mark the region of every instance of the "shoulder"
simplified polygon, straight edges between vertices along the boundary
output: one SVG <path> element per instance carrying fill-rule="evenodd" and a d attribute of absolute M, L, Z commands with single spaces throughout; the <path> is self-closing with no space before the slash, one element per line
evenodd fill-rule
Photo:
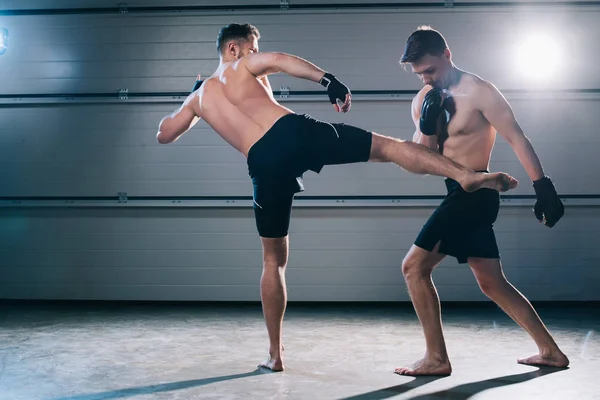
<path fill-rule="evenodd" d="M 500 94 L 500 92 L 496 85 L 490 81 L 481 77 L 481 76 L 471 73 L 466 73 L 464 78 L 466 84 L 469 89 L 475 96 L 479 100 L 483 100 L 491 96 L 495 96 Z"/>
<path fill-rule="evenodd" d="M 428 85 L 426 85 L 422 88 L 421 88 L 413 98 L 411 105 L 413 116 L 420 116 L 420 110 L 422 106 L 424 99 L 426 95 L 432 88 L 432 86 Z"/>
<path fill-rule="evenodd" d="M 427 93 L 434 88 L 430 85 L 426 85 L 422 88 L 421 88 L 415 96 L 413 100 L 414 102 L 415 98 L 418 102 L 419 100 L 422 104 L 422 102 Z"/>
<path fill-rule="evenodd" d="M 481 110 L 507 103 L 507 102 L 504 96 L 494 83 L 475 74 L 471 73 L 467 73 L 463 79 L 465 79 L 465 85 L 470 96 L 473 100 L 473 103 Z"/>

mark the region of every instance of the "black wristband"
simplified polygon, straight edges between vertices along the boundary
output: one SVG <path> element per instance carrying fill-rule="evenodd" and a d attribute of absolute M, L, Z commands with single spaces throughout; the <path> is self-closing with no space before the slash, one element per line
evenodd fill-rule
<path fill-rule="evenodd" d="M 332 81 L 336 79 L 335 76 L 327 72 L 326 72 L 322 78 L 320 79 L 319 84 L 320 84 L 326 88 L 328 88 Z"/>
<path fill-rule="evenodd" d="M 554 186 L 549 176 L 544 175 L 543 177 L 537 180 L 532 182 L 532 184 L 535 190 L 542 190 L 550 188 L 554 189 Z"/>

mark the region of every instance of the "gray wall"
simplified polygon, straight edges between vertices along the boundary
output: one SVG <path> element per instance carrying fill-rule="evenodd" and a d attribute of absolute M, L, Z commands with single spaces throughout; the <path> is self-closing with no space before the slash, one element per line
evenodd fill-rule
<path fill-rule="evenodd" d="M 35 198 L 19 204 L 4 200 L 0 213 L 0 297 L 50 299 L 258 300 L 261 253 L 249 202 L 233 207 L 224 200 L 179 207 L 167 200 L 120 203 L 113 201 L 65 202 L 73 198 L 115 198 L 120 191 L 132 196 L 169 198 L 181 196 L 250 196 L 252 189 L 244 159 L 202 122 L 173 145 L 160 146 L 155 137 L 158 120 L 178 106 L 179 98 L 117 99 L 117 90 L 127 88 L 130 93 L 188 92 L 197 73 L 210 74 L 217 64 L 214 42 L 218 28 L 232 21 L 255 23 L 262 33 L 261 51 L 283 51 L 300 55 L 337 74 L 353 90 L 418 90 L 418 79 L 397 64 L 405 39 L 418 24 L 431 24 L 447 36 L 457 64 L 494 82 L 503 91 L 562 195 L 600 195 L 597 127 L 600 123 L 598 95 L 570 90 L 600 88 L 600 78 L 588 56 L 600 52 L 598 37 L 600 6 L 558 7 L 534 8 L 385 9 L 321 11 L 201 12 L 0 16 L 0 25 L 10 30 L 10 50 L 0 58 L 1 94 L 7 95 L 0 110 L 0 198 Z M 400 271 L 401 260 L 437 201 L 404 203 L 356 202 L 352 208 L 301 202 L 303 196 L 443 195 L 442 178 L 415 176 L 390 165 L 362 164 L 326 168 L 320 175 L 306 174 L 306 187 L 293 214 L 288 285 L 291 300 L 409 300 Z M 532 300 L 600 300 L 594 284 L 600 280 L 600 254 L 595 245 L 600 229 L 600 215 L 595 199 L 566 201 L 566 217 L 552 230 L 540 226 L 531 214 L 532 199 L 505 200 L 496 227 L 507 277 Z M 356 96 L 351 114 L 336 115 L 323 95 L 306 98 L 290 96 L 285 105 L 324 120 L 346 122 L 404 139 L 413 137 L 409 110 L 411 96 Z M 550 29 L 563 39 L 563 64 L 551 81 L 535 82 L 519 75 L 514 68 L 514 48 L 528 30 Z M 484 300 L 468 268 L 448 258 L 433 275 L 443 300 Z M 509 146 L 499 137 L 493 154 L 491 169 L 507 171 L 522 182 L 512 195 L 533 195 L 528 177 Z M 283 76 L 271 77 L 273 89 L 320 90 L 319 85 Z M 40 98 L 35 95 L 86 94 L 114 92 L 114 98 Z M 41 2 L 4 1 L 4 8 L 34 9 L 46 5 Z M 75 3 L 84 7 L 115 7 L 112 2 L 90 1 Z M 129 7 L 166 5 L 159 1 L 129 1 Z M 59 1 L 52 7 L 72 7 L 73 1 Z M 54 202 L 34 201 L 42 197 L 56 197 Z M 218 4 L 188 1 L 177 4 Z"/>

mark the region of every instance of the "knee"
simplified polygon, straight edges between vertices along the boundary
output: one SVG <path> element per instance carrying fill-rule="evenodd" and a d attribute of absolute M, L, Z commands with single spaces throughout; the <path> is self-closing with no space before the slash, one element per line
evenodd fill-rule
<path fill-rule="evenodd" d="M 287 264 L 287 257 L 283 255 L 275 254 L 271 254 L 270 256 L 263 259 L 263 269 L 271 271 L 278 270 L 281 272 L 284 271 Z"/>
<path fill-rule="evenodd" d="M 281 260 L 275 259 L 267 259 L 263 260 L 263 269 L 266 270 L 278 270 L 282 271 L 286 269 L 287 263 L 285 260 L 279 259 Z"/>
<path fill-rule="evenodd" d="M 426 266 L 424 262 L 420 259 L 409 255 L 403 259 L 402 266 L 402 272 L 405 279 L 409 279 L 422 278 L 431 275 L 432 270 Z"/>
<path fill-rule="evenodd" d="M 282 270 L 286 267 L 288 259 L 288 237 L 286 236 L 281 238 L 269 239 L 263 238 L 263 269 L 268 270 Z"/>
<path fill-rule="evenodd" d="M 372 136 L 372 141 L 369 162 L 387 162 L 388 158 L 386 154 L 386 138 L 379 134 L 373 133 Z"/>
<path fill-rule="evenodd" d="M 487 296 L 488 298 L 492 299 L 499 293 L 503 291 L 508 284 L 507 280 L 501 279 L 479 278 L 478 277 L 477 281 L 480 288 L 483 294 Z"/>

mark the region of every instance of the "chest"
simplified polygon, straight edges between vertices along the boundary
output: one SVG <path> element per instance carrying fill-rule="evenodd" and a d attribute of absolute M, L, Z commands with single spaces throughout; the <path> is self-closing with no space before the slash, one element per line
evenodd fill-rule
<path fill-rule="evenodd" d="M 473 103 L 473 100 L 467 96 L 462 96 L 458 95 L 445 99 L 444 106 L 446 121 L 447 136 L 453 136 L 470 134 L 482 130 L 488 125 L 487 121 L 481 112 L 476 107 Z"/>

